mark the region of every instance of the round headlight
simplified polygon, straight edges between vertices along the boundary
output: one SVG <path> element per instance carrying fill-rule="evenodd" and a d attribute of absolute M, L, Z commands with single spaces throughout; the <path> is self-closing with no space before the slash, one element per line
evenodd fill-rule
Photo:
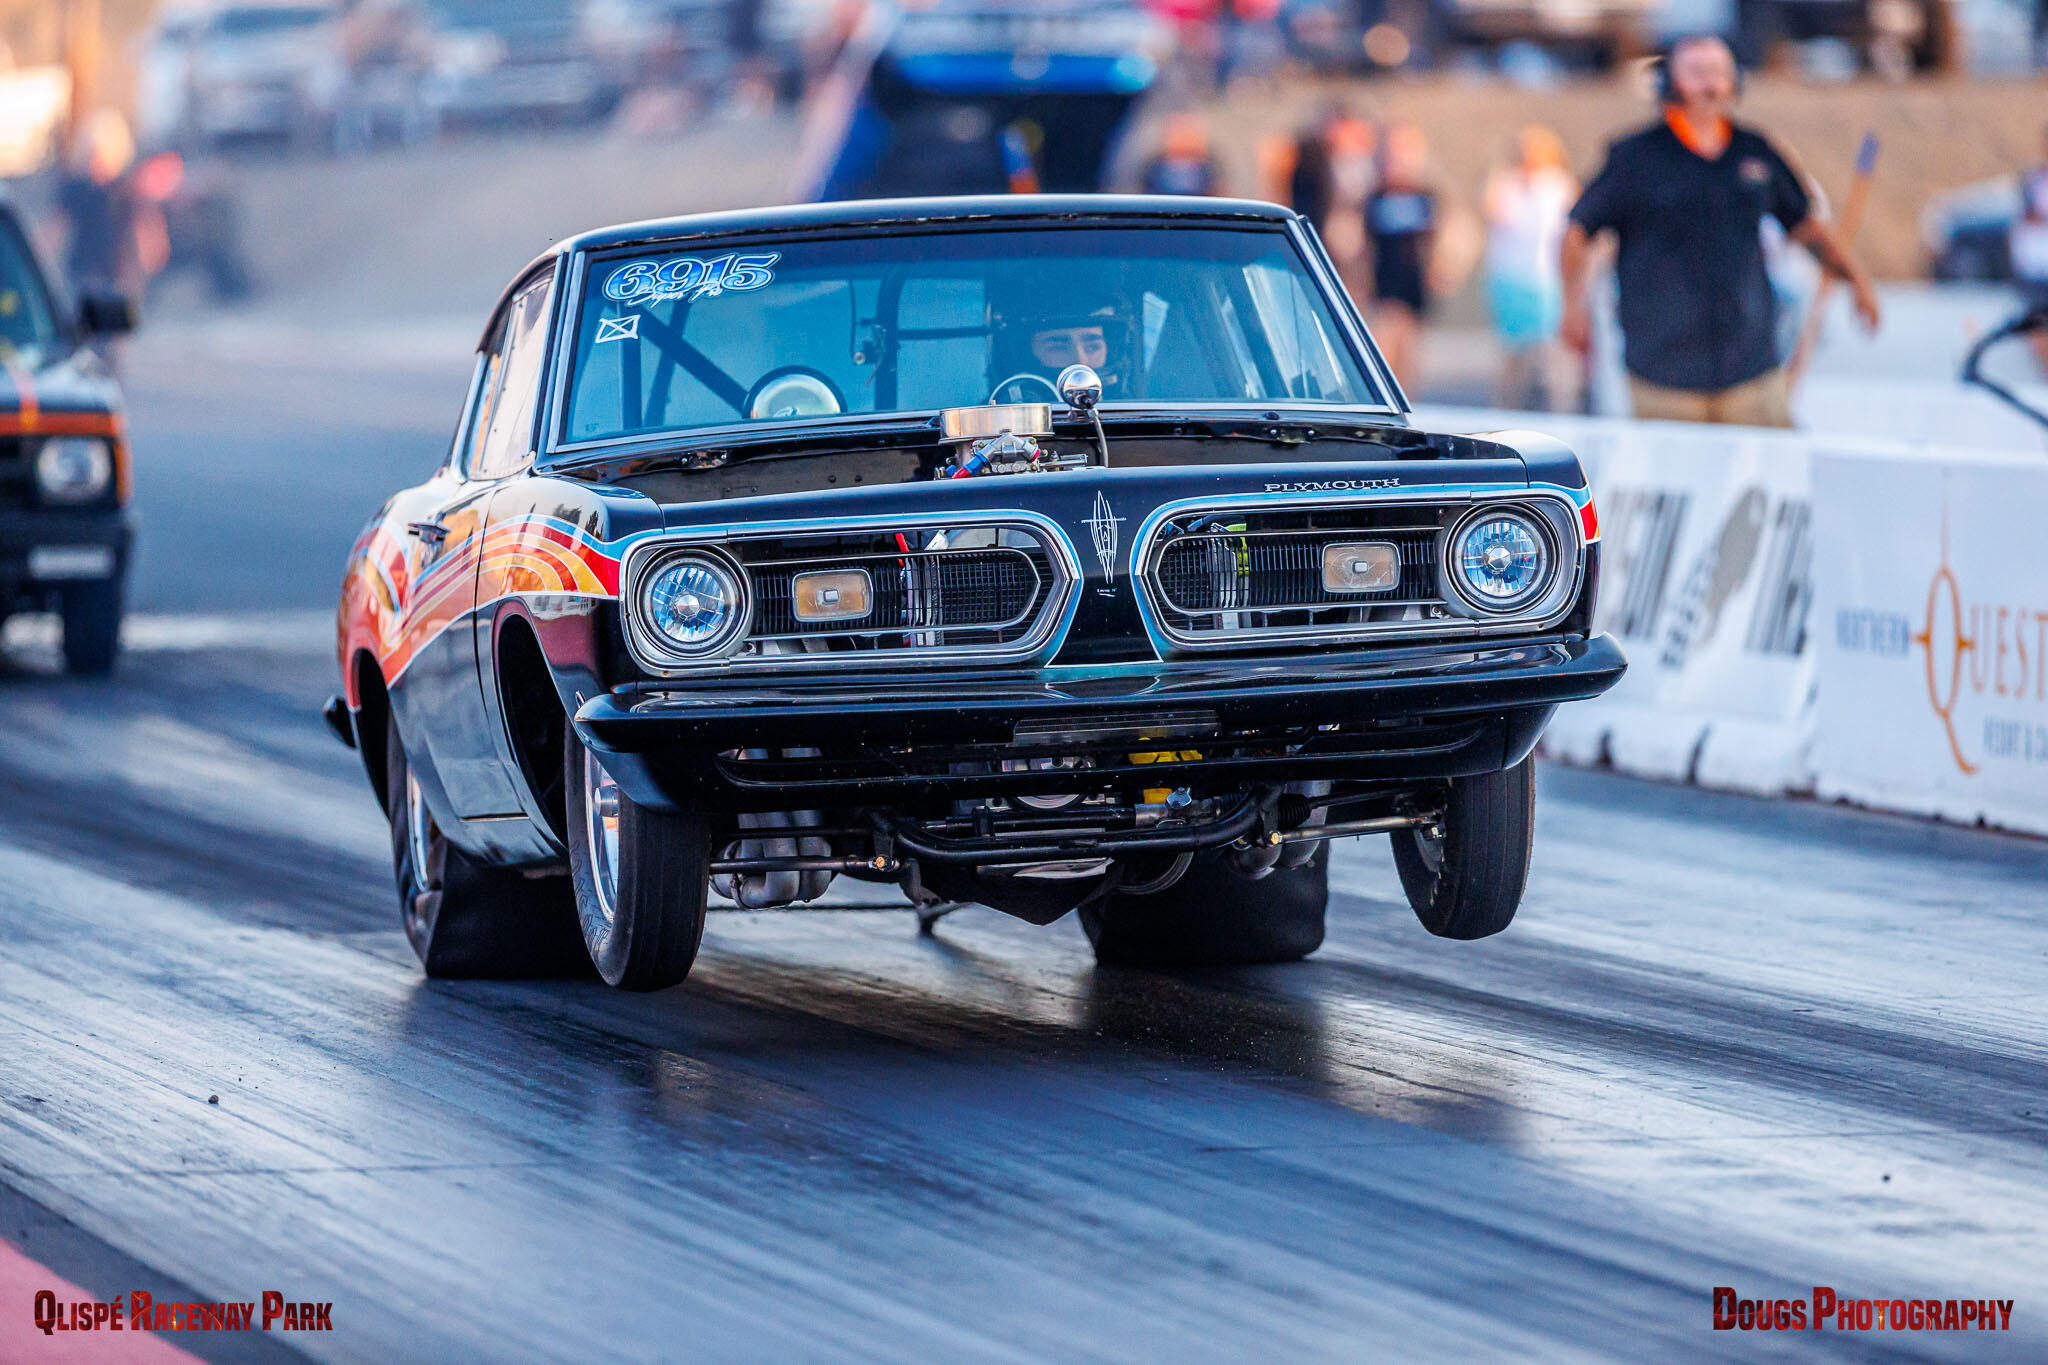
<path fill-rule="evenodd" d="M 1518 513 L 1481 514 L 1459 532 L 1452 554 L 1452 572 L 1457 588 L 1473 605 L 1490 612 L 1509 611 L 1531 602 L 1548 587 L 1552 573 L 1551 554 L 1547 538 L 1531 518 Z"/>
<path fill-rule="evenodd" d="M 681 655 L 709 655 L 725 645 L 743 628 L 746 613 L 745 592 L 737 576 L 722 563 L 705 558 L 687 557 L 672 561 L 652 574 L 643 593 L 647 620 L 658 640 Z"/>
<path fill-rule="evenodd" d="M 102 496 L 108 488 L 112 475 L 112 455 L 107 442 L 97 438 L 60 438 L 45 439 L 37 453 L 35 468 L 38 489 L 48 501 L 69 503 L 88 501 Z"/>

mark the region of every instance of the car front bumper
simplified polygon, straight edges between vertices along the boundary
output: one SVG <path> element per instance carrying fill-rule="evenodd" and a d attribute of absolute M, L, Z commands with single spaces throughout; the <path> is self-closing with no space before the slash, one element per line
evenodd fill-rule
<path fill-rule="evenodd" d="M 134 531 L 130 513 L 122 508 L 0 508 L 0 614 L 25 602 L 33 607 L 51 591 L 71 583 L 119 578 L 126 572 Z"/>
<path fill-rule="evenodd" d="M 637 802 L 709 809 L 795 809 L 1121 786 L 1167 787 L 1323 780 L 1408 781 L 1500 770 L 1529 753 L 1555 705 L 1598 695 L 1617 682 L 1627 664 L 1610 636 L 1592 635 L 1450 649 L 1436 646 L 1305 657 L 1164 663 L 1099 669 L 793 678 L 739 677 L 630 686 L 590 699 L 575 713 L 576 730 Z M 1031 766 L 1031 758 L 1089 754 L 1086 768 Z"/>

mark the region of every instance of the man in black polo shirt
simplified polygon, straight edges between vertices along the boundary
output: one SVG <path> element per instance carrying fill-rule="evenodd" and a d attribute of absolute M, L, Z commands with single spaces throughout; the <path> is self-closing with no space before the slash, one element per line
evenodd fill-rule
<path fill-rule="evenodd" d="M 1739 84 L 1733 54 L 1719 37 L 1682 39 L 1669 51 L 1662 77 L 1663 120 L 1611 146 L 1607 163 L 1572 211 L 1561 253 L 1566 296 L 1561 328 L 1563 339 L 1583 352 L 1590 338 L 1586 298 L 1591 239 L 1606 230 L 1618 236 L 1619 315 L 1635 412 L 1638 417 L 1789 427 L 1788 388 L 1778 349 L 1775 299 L 1766 270 L 1760 230 L 1763 217 L 1773 217 L 1833 275 L 1848 283 L 1864 326 L 1877 328 L 1878 302 L 1866 276 L 1847 256 L 1812 207 L 1799 177 L 1763 134 L 1729 121 Z"/>

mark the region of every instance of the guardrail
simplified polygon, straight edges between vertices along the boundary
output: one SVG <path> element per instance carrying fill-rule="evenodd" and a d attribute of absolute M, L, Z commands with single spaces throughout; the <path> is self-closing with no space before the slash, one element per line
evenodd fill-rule
<path fill-rule="evenodd" d="M 2048 464 L 2039 453 L 1944 449 L 1818 434 L 1443 408 L 1422 414 L 1427 426 L 1456 430 L 1540 429 L 1574 444 L 1591 471 L 1604 536 L 1599 625 L 1620 639 L 1632 663 L 1626 679 L 1603 699 L 1562 708 L 1544 740 L 1552 758 L 1760 794 L 1804 794 L 2048 835 Z"/>

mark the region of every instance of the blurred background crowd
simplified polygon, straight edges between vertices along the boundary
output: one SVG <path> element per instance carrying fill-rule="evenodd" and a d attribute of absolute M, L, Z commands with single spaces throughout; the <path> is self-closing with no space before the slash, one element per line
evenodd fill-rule
<path fill-rule="evenodd" d="M 1657 117 L 1643 59 L 1680 34 L 1721 33 L 1745 69 L 1740 118 L 1765 127 L 1828 215 L 1855 203 L 1854 252 L 1880 280 L 1976 283 L 1962 328 L 1993 323 L 1991 298 L 2048 289 L 2048 0 L 1007 0 L 0 0 L 0 172 L 73 282 L 115 283 L 167 318 L 436 316 L 486 304 L 500 282 L 551 238 L 603 220 L 759 202 L 891 194 L 1120 189 L 1254 196 L 1292 204 L 1312 219 L 1412 396 L 1570 410 L 1602 405 L 1600 364 L 1559 343 L 1559 250 L 1569 212 L 1612 140 Z M 1795 351 L 1820 272 L 1805 253 L 1765 240 L 1787 358 Z"/>

